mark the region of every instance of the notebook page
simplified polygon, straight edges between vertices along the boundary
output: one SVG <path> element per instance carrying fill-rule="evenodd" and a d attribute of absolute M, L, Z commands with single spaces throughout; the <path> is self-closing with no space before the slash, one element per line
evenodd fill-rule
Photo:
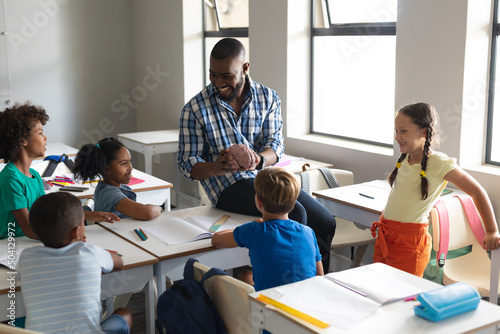
<path fill-rule="evenodd" d="M 377 311 L 380 305 L 372 300 L 352 292 L 320 276 L 315 277 L 299 282 L 278 287 L 272 289 L 270 293 L 266 292 L 265 295 L 297 310 L 314 317 L 335 327 L 339 328 L 346 329 L 358 323 L 372 314 Z"/>
<path fill-rule="evenodd" d="M 154 237 L 168 245 L 174 245 L 211 237 L 212 234 L 204 230 L 181 218 L 172 218 L 159 223 L 142 229 L 149 235 Z"/>
<path fill-rule="evenodd" d="M 402 280 L 380 272 L 369 266 L 364 266 L 362 267 L 354 268 L 357 270 L 348 270 L 331 273 L 324 277 L 330 280 L 336 281 L 348 287 L 367 295 L 367 297 L 381 304 L 383 304 L 401 299 L 421 293 L 423 290 Z"/>
<path fill-rule="evenodd" d="M 220 219 L 224 216 L 218 213 L 217 215 L 205 216 L 190 216 L 184 219 L 189 222 L 207 232 L 208 232 L 213 225 Z M 230 213 L 226 214 L 230 216 L 223 225 L 221 225 L 218 231 L 222 231 L 228 229 L 233 229 L 242 224 L 231 218 Z"/>

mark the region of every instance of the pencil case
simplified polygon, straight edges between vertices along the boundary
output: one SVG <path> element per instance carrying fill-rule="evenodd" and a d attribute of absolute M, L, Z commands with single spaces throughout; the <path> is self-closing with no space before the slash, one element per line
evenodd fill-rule
<path fill-rule="evenodd" d="M 479 294 L 473 287 L 466 283 L 462 282 L 459 282 L 420 294 L 417 299 L 422 304 L 414 307 L 414 311 L 416 315 L 431 321 L 436 322 L 476 309 L 481 299 Z"/>

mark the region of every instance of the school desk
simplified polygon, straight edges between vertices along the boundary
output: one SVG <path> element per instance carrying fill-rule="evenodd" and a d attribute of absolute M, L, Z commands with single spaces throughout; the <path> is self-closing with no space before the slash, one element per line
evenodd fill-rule
<path fill-rule="evenodd" d="M 154 322 L 154 309 L 155 303 L 154 292 L 153 265 L 158 262 L 158 258 L 135 246 L 131 243 L 108 231 L 98 225 L 86 226 L 87 242 L 120 253 L 124 262 L 124 266 L 122 270 L 102 275 L 101 288 L 102 289 L 101 296 L 106 299 L 107 309 L 112 309 L 112 297 L 135 292 L 143 290 L 145 292 L 146 310 L 146 325 L 148 333 L 154 333 L 155 329 Z M 8 278 L 13 275 L 11 270 L 1 266 L 0 271 L 0 301 L 1 309 L 5 311 L 0 314 L 0 321 L 8 320 L 6 311 L 10 304 L 11 300 L 15 300 L 15 311 L 16 317 L 20 317 L 25 316 L 26 312 L 23 303 L 19 279 L 15 278 L 15 298 L 9 298 L 10 288 Z"/>
<path fill-rule="evenodd" d="M 375 180 L 367 182 L 312 192 L 313 196 L 331 212 L 334 216 L 358 223 L 367 227 L 371 227 L 373 222 L 378 221 L 385 206 L 391 189 L 387 180 Z M 445 200 L 459 194 L 464 194 L 460 189 L 450 188 L 452 192 L 446 195 L 442 195 L 441 199 Z"/>
<path fill-rule="evenodd" d="M 216 267 L 224 270 L 246 265 L 250 264 L 250 260 L 248 254 L 248 249 L 238 247 L 234 248 L 218 249 L 214 248 L 211 244 L 211 239 L 206 239 L 169 246 L 149 234 L 147 240 L 142 241 L 134 231 L 137 228 L 143 228 L 157 224 L 162 224 L 164 221 L 174 217 L 185 218 L 191 216 L 207 216 L 215 218 L 214 222 L 221 217 L 226 214 L 230 215 L 231 220 L 235 226 L 255 220 L 257 217 L 243 215 L 227 212 L 207 206 L 201 206 L 180 210 L 176 210 L 168 212 L 164 212 L 158 217 L 150 221 L 140 221 L 133 219 L 124 219 L 119 222 L 114 224 L 106 223 L 100 223 L 100 225 L 130 241 L 139 247 L 158 257 L 160 262 L 154 266 L 155 274 L 157 278 L 158 296 L 166 289 L 166 276 L 171 279 L 175 280 L 183 278 L 183 272 L 184 266 L 188 258 L 192 257 L 197 259 L 202 263 L 210 267 Z M 230 226 L 224 225 L 218 231 L 222 230 Z"/>
<path fill-rule="evenodd" d="M 275 334 L 286 333 L 417 333 L 427 334 L 432 333 L 446 334 L 482 331 L 481 333 L 496 333 L 496 328 L 500 321 L 500 307 L 485 301 L 481 301 L 477 310 L 466 313 L 435 323 L 425 320 L 414 315 L 414 306 L 420 304 L 414 300 L 409 301 L 401 300 L 380 306 L 376 305 L 375 310 L 358 322 L 354 321 L 340 328 L 335 325 L 335 319 L 332 319 L 326 328 L 320 328 L 303 319 L 296 311 L 300 311 L 300 304 L 288 312 L 283 311 L 283 307 L 271 306 L 257 299 L 261 294 L 278 301 L 293 294 L 288 301 L 290 306 L 291 300 L 297 301 L 306 300 L 310 303 L 314 301 L 310 297 L 316 287 L 311 285 L 318 277 L 284 286 L 260 291 L 250 294 L 252 333 L 260 333 L 263 328 Z M 428 291 L 442 287 L 441 285 L 407 273 L 381 263 L 376 263 L 365 266 L 349 269 L 354 274 L 371 269 L 373 280 L 382 279 L 388 277 L 396 282 L 401 282 L 423 291 Z M 364 298 L 351 291 L 339 292 L 340 287 L 329 280 L 318 293 L 318 297 L 314 306 L 316 311 L 305 314 L 320 320 L 328 318 L 336 294 L 343 294 L 344 305 L 355 299 Z M 324 298 L 320 296 L 329 296 Z"/>
<path fill-rule="evenodd" d="M 133 191 L 137 194 L 137 202 L 145 204 L 151 204 L 160 205 L 165 204 L 165 210 L 170 211 L 171 206 L 170 189 L 174 186 L 170 183 L 138 170 L 134 169 L 132 173 L 132 176 L 139 179 L 144 180 L 144 182 L 136 184 L 130 186 Z M 97 182 L 92 182 L 94 183 L 74 184 L 77 186 L 81 186 L 88 187 L 88 190 L 81 192 L 70 192 L 83 201 L 87 199 L 93 197 Z M 48 193 L 60 191 L 60 187 L 54 186 L 49 190 L 45 192 Z"/>
<path fill-rule="evenodd" d="M 313 192 L 312 195 L 331 212 L 337 217 L 358 223 L 365 226 L 370 227 L 374 221 L 378 221 L 387 201 L 390 190 L 389 184 L 384 180 L 376 180 L 372 181 Z"/>
<path fill-rule="evenodd" d="M 153 156 L 157 154 L 168 153 L 176 153 L 178 148 L 178 141 L 179 129 L 174 129 L 172 130 L 149 131 L 141 132 L 125 133 L 117 134 L 117 138 L 129 149 L 144 154 L 145 172 L 152 176 Z M 174 166 L 175 176 L 174 183 L 176 194 L 176 205 L 179 205 L 179 179 L 177 163 L 177 157 L 174 157 Z"/>
<path fill-rule="evenodd" d="M 145 180 L 145 182 L 130 186 L 137 194 L 137 202 L 148 204 L 162 205 L 165 204 L 165 210 L 169 211 L 171 207 L 171 200 L 170 189 L 174 186 L 170 183 L 153 176 L 149 173 L 144 173 L 134 168 L 132 175 L 137 178 Z M 71 157 L 75 156 L 79 150 L 73 147 L 60 143 L 47 143 L 47 147 L 46 156 L 51 155 L 60 155 L 64 153 Z M 82 200 L 82 204 L 87 199 L 93 196 L 96 183 L 88 185 L 89 189 L 83 192 L 71 192 L 76 196 Z M 41 176 L 47 165 L 41 158 L 34 161 L 33 162 L 31 167 L 38 171 Z M 6 165 L 0 159 L 0 171 Z M 51 190 L 45 191 L 47 193 L 58 191 L 55 186 Z"/>

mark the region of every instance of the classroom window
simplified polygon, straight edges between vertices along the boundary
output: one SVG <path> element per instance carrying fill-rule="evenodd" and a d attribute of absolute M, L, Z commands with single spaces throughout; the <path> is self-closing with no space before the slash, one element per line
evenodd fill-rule
<path fill-rule="evenodd" d="M 499 0 L 494 0 L 493 29 L 491 53 L 490 76 L 490 91 L 488 107 L 487 128 L 486 147 L 485 154 L 486 152 L 485 163 L 500 166 L 500 102 L 499 95 L 496 90 L 500 76 L 500 67 L 499 61 L 500 53 L 498 50 L 500 31 L 500 25 L 498 12 L 499 10 Z"/>
<path fill-rule="evenodd" d="M 238 39 L 242 42 L 246 49 L 248 60 L 249 50 L 248 28 L 249 22 L 249 0 L 203 0 L 204 16 L 204 64 L 205 84 L 209 83 L 209 73 L 208 75 L 210 53 L 213 47 L 220 39 L 230 37 Z"/>
<path fill-rule="evenodd" d="M 311 61 L 311 133 L 329 136 L 388 147 L 393 147 L 393 128 L 395 89 L 395 63 L 397 0 L 312 0 L 312 16 Z"/>

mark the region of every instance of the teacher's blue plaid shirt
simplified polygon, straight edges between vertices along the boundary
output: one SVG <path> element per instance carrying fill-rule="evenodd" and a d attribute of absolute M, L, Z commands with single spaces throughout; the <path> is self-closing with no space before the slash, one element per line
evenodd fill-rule
<path fill-rule="evenodd" d="M 232 107 L 218 96 L 217 90 L 210 84 L 186 104 L 181 112 L 178 157 L 178 165 L 180 170 L 186 177 L 191 178 L 190 174 L 193 167 L 197 162 L 212 162 L 216 160 L 220 151 L 236 144 L 244 144 L 258 152 L 270 147 L 280 159 L 283 153 L 284 145 L 282 131 L 281 102 L 276 92 L 260 83 L 254 82 L 247 74 L 246 79 L 250 86 L 239 117 L 233 111 Z M 221 193 L 232 184 L 240 180 L 255 177 L 258 171 L 247 171 L 243 172 L 227 173 L 222 176 L 216 176 L 200 181 L 212 204 L 215 207 Z"/>

